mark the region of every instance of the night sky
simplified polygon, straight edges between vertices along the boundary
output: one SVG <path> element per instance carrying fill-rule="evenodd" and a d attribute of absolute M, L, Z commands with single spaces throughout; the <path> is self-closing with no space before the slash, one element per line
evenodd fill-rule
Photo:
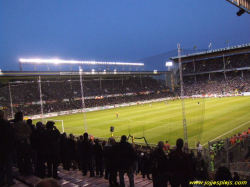
<path fill-rule="evenodd" d="M 225 0 L 114 0 L 0 0 L 0 69 L 7 71 L 14 71 L 19 70 L 18 60 L 21 58 L 54 58 L 66 60 L 82 60 L 130 62 L 149 57 L 177 49 L 177 43 L 180 43 L 182 48 L 188 49 L 192 50 L 195 45 L 199 49 L 208 49 L 208 45 L 212 42 L 212 49 L 227 47 L 226 41 L 228 40 L 230 46 L 250 43 L 250 15 L 246 13 L 239 17 L 235 14 L 239 9 Z M 145 70 L 150 70 L 158 68 L 153 64 L 145 64 Z M 33 70 L 32 67 L 25 66 L 24 70 Z M 172 55 L 177 57 L 177 53 Z"/>

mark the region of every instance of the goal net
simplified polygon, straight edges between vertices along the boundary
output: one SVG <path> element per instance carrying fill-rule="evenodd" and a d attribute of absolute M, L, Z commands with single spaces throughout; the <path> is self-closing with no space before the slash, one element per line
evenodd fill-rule
<path fill-rule="evenodd" d="M 59 120 L 49 119 L 45 119 L 46 123 L 49 121 L 52 121 L 56 123 L 56 124 L 60 124 L 61 128 L 62 128 L 62 132 L 64 132 L 64 125 L 63 120 Z"/>

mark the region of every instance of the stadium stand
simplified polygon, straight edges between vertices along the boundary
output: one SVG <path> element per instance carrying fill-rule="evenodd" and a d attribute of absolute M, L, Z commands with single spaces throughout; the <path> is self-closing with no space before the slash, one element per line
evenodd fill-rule
<path fill-rule="evenodd" d="M 239 68 L 250 67 L 249 61 L 250 59 L 250 54 L 248 53 L 244 53 L 246 54 L 237 54 L 230 56 L 213 58 L 205 59 L 197 61 L 184 63 L 183 69 L 183 73 L 184 75 L 197 73 L 201 73 L 214 71 L 231 70 L 233 71 L 234 68 Z M 224 63 L 225 61 L 225 65 Z"/>
<path fill-rule="evenodd" d="M 172 95 L 171 91 L 166 92 L 169 88 L 160 83 L 157 82 L 157 80 L 150 77 L 131 77 L 126 80 L 105 80 L 100 83 L 99 81 L 87 81 L 83 83 L 83 87 L 85 100 L 85 108 L 118 104 L 132 102 L 154 99 L 154 98 L 171 97 Z M 60 80 L 52 82 L 54 81 L 47 81 L 41 82 L 42 96 L 44 103 L 44 113 L 52 112 L 75 109 L 82 109 L 82 103 L 80 99 L 82 97 L 81 92 L 81 88 L 79 80 L 71 81 Z M 40 95 L 38 86 L 39 86 L 37 82 L 28 82 L 30 83 L 11 84 L 12 101 L 14 108 L 14 112 L 23 111 L 25 115 L 30 115 L 39 114 L 41 111 L 40 105 L 35 103 L 40 102 Z M 7 116 L 11 116 L 10 113 L 11 112 L 10 107 L 9 87 L 5 86 L 0 89 L 1 99 L 2 106 Z M 102 99 L 96 99 L 101 97 L 102 95 Z M 107 97 L 107 95 L 111 96 L 113 97 Z"/>
<path fill-rule="evenodd" d="M 224 57 L 220 57 L 205 59 L 197 61 L 185 62 L 183 65 L 184 95 L 189 96 L 203 94 L 215 94 L 219 95 L 232 94 L 246 92 L 250 91 L 250 53 L 244 53 L 242 54 L 237 54 L 229 56 Z M 179 96 L 180 94 L 180 89 L 178 88 L 175 90 Z"/>

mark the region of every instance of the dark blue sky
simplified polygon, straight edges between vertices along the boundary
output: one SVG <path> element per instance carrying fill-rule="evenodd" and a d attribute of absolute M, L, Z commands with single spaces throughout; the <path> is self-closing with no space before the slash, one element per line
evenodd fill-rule
<path fill-rule="evenodd" d="M 123 61 L 128 62 L 149 57 L 169 51 L 177 49 L 177 43 L 181 44 L 182 48 L 191 49 L 197 44 L 197 49 L 207 49 L 210 42 L 212 42 L 212 48 L 215 49 L 227 46 L 226 40 L 229 40 L 230 46 L 241 44 L 250 43 L 250 15 L 246 13 L 239 17 L 235 14 L 239 9 L 225 0 L 111 0 L 0 0 L 0 69 L 5 70 L 19 70 L 18 59 L 23 58 L 57 58 L 67 60 Z M 146 64 L 145 69 L 157 69 L 153 64 Z M 30 69 L 25 65 L 24 70 Z"/>

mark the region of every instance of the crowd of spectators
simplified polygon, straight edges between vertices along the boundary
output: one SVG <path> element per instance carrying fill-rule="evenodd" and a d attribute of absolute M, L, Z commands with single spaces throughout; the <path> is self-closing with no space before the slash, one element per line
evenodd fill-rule
<path fill-rule="evenodd" d="M 250 72 L 247 70 L 242 71 L 230 71 L 225 73 L 214 73 L 202 75 L 184 76 L 184 95 L 189 96 L 203 94 L 214 94 L 221 95 L 229 93 L 233 94 L 250 91 Z M 108 86 L 104 89 L 110 93 L 120 94 L 120 96 L 104 97 L 101 99 L 85 99 L 85 107 L 87 108 L 121 104 L 126 103 L 148 100 L 173 96 L 172 92 L 165 91 L 169 89 L 153 79 L 145 78 L 149 80 L 149 84 L 155 85 L 151 87 L 146 84 L 146 86 L 139 89 L 137 88 L 137 92 L 131 87 L 122 87 L 119 91 L 123 90 L 123 92 L 111 92 L 113 85 L 113 81 L 110 82 L 111 88 Z M 43 96 L 43 101 L 53 101 L 51 102 L 47 102 L 43 104 L 43 112 L 46 113 L 63 111 L 75 109 L 82 109 L 82 100 L 76 100 L 73 98 L 81 98 L 80 93 L 80 83 L 75 81 L 71 90 L 70 83 L 58 82 L 49 87 L 50 83 L 44 83 L 42 94 Z M 38 88 L 33 87 L 38 83 L 31 83 L 29 84 L 20 84 L 11 86 L 13 99 L 12 100 L 14 112 L 23 111 L 25 115 L 33 115 L 42 113 L 40 104 L 31 104 L 32 102 L 36 102 L 40 101 Z M 2 94 L 1 101 L 1 105 L 4 109 L 5 113 L 9 118 L 11 115 L 11 111 L 9 97 L 9 87 L 1 88 L 0 90 Z M 47 94 L 48 90 L 52 91 L 56 86 L 58 99 L 53 96 L 55 94 Z M 135 81 L 139 87 L 142 82 L 136 79 L 132 85 L 135 85 Z M 176 88 L 175 92 L 180 96 L 180 88 Z M 152 91 L 151 93 L 141 94 L 141 92 L 145 92 L 147 91 Z M 65 93 L 65 88 L 68 86 L 69 91 Z M 132 95 L 123 95 L 127 93 L 135 93 Z M 67 100 L 61 99 L 65 97 L 67 97 Z M 78 83 L 79 88 L 75 88 Z M 145 83 L 148 82 L 143 79 Z M 61 92 L 63 95 L 59 96 Z"/>
<path fill-rule="evenodd" d="M 58 174 L 58 167 L 61 163 L 64 170 L 77 169 L 81 171 L 84 177 L 89 173 L 88 177 L 103 177 L 109 181 L 111 187 L 119 186 L 124 187 L 124 173 L 128 174 L 130 186 L 134 187 L 134 175 L 141 173 L 144 179 L 145 174 L 149 180 L 153 180 L 154 186 L 166 186 L 170 180 L 172 186 L 179 186 L 180 183 L 183 186 L 188 186 L 188 182 L 193 178 L 192 159 L 194 155 L 183 152 L 183 139 L 178 139 L 174 150 L 164 149 L 165 145 L 161 140 L 158 144 L 158 147 L 153 150 L 141 150 L 137 149 L 129 143 L 127 138 L 124 134 L 118 144 L 112 136 L 108 142 L 89 138 L 88 133 L 84 133 L 83 136 L 75 137 L 71 133 L 68 137 L 66 133 L 61 134 L 52 121 L 48 121 L 46 125 L 38 122 L 33 126 L 32 120 L 24 121 L 22 112 L 16 112 L 14 120 L 9 121 L 5 119 L 3 110 L 0 110 L 0 125 L 1 129 L 0 144 L 0 185 L 8 184 L 10 186 L 14 185 L 12 174 L 12 168 L 14 164 L 18 168 L 21 176 L 26 176 L 35 175 L 43 179 L 52 177 L 57 180 L 62 179 Z M 119 172 L 119 182 L 116 180 Z"/>
<path fill-rule="evenodd" d="M 210 74 L 210 76 L 207 74 L 205 75 L 184 76 L 184 95 L 190 96 L 194 95 L 205 94 L 214 94 L 223 95 L 228 93 L 230 94 L 234 94 L 238 93 L 239 94 L 243 92 L 249 92 L 250 90 L 250 72 L 246 70 L 247 71 L 243 71 L 243 77 L 241 71 L 228 72 L 224 73 L 214 73 Z M 179 94 L 180 94 L 180 90 L 178 89 L 175 91 Z M 196 80 L 195 81 L 195 76 L 196 76 Z"/>
<path fill-rule="evenodd" d="M 116 80 L 91 80 L 82 82 L 85 101 L 85 107 L 87 108 L 111 105 L 147 100 L 165 97 L 171 97 L 172 95 L 167 87 L 157 81 L 157 80 L 150 77 L 129 77 L 131 78 Z M 43 112 L 45 113 L 62 111 L 82 108 L 82 100 L 81 85 L 79 80 L 64 81 L 60 80 L 54 82 L 46 81 L 41 83 L 41 92 L 43 103 Z M 30 83 L 14 84 L 11 87 L 7 86 L 0 89 L 0 104 L 4 109 L 7 116 L 11 116 L 10 97 L 10 88 L 11 90 L 11 96 L 14 112 L 23 111 L 25 115 L 33 115 L 41 113 L 40 99 L 39 82 L 28 82 Z M 106 97 L 109 95 L 114 95 L 111 97 Z M 99 96 L 99 99 L 94 98 Z M 91 96 L 93 98 L 87 98 Z"/>
<path fill-rule="evenodd" d="M 229 93 L 232 94 L 244 92 L 250 92 L 250 74 L 249 69 L 242 70 L 238 70 L 235 68 L 250 68 L 250 53 L 245 53 L 243 54 L 238 54 L 234 55 L 215 58 L 211 58 L 197 61 L 188 62 L 183 64 L 184 95 L 190 96 L 200 94 L 217 94 L 221 95 Z M 180 95 L 180 90 L 178 89 L 175 91 Z"/>
<path fill-rule="evenodd" d="M 120 186 L 124 186 L 124 173 L 128 174 L 130 186 L 134 187 L 134 175 L 141 173 L 142 177 L 153 181 L 154 186 L 165 186 L 169 183 L 173 186 L 188 186 L 190 180 L 199 179 L 207 179 L 207 170 L 208 166 L 203 159 L 202 154 L 202 149 L 200 143 L 197 144 L 197 157 L 191 150 L 190 154 L 186 146 L 183 150 L 183 139 L 178 139 L 175 146 L 171 149 L 167 140 L 165 145 L 161 140 L 156 148 L 151 148 L 141 149 L 128 143 L 126 135 L 122 136 L 119 143 L 112 137 L 106 142 L 105 140 L 101 142 L 97 139 L 93 139 L 85 132 L 82 136 L 76 137 L 72 134 L 60 133 L 52 121 L 48 121 L 46 125 L 41 122 L 37 122 L 36 125 L 32 124 L 32 120 L 23 121 L 23 112 L 16 112 L 14 120 L 9 121 L 5 119 L 3 110 L 0 110 L 0 185 L 8 184 L 10 186 L 14 185 L 12 174 L 12 165 L 18 166 L 19 172 L 22 176 L 36 175 L 41 178 L 48 178 L 52 177 L 57 180 L 62 179 L 58 175 L 57 169 L 60 163 L 65 170 L 73 170 L 77 169 L 82 171 L 83 177 L 87 175 L 91 177 L 103 177 L 109 181 L 111 187 Z M 241 145 L 240 139 L 246 137 L 249 132 L 249 130 L 229 139 L 232 147 L 234 144 Z M 216 155 L 221 155 L 220 152 L 223 148 L 224 143 L 219 142 L 211 145 L 210 151 L 216 152 Z M 197 171 L 198 163 L 199 161 L 199 171 Z M 119 176 L 119 184 L 116 176 Z"/>
<path fill-rule="evenodd" d="M 195 61 L 188 62 L 183 64 L 183 74 L 193 74 L 198 73 L 215 71 L 224 70 L 228 70 L 238 68 L 243 68 L 250 67 L 250 54 L 248 53 L 244 53 L 246 54 L 240 54 L 222 57 L 216 58 L 211 58 L 203 60 Z"/>

